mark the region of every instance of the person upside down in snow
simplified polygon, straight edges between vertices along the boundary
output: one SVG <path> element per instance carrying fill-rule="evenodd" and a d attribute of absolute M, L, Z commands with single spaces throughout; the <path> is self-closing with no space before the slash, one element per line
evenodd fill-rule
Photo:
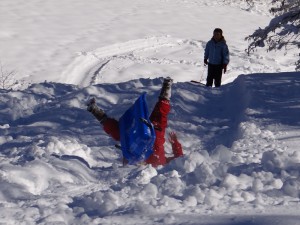
<path fill-rule="evenodd" d="M 165 132 L 167 125 L 167 117 L 170 110 L 171 84 L 172 86 L 173 80 L 168 77 L 164 79 L 159 98 L 150 116 L 150 120 L 154 127 L 159 127 L 159 129 L 155 129 L 156 138 L 154 144 L 153 148 L 153 152 L 148 159 L 144 160 L 146 164 L 150 164 L 155 167 L 160 165 L 164 165 L 174 159 L 179 157 L 183 155 L 182 147 L 176 136 L 175 132 L 170 132 L 168 138 L 172 146 L 173 157 L 166 157 L 164 149 L 165 137 Z M 120 137 L 119 124 L 117 120 L 113 118 L 108 117 L 103 110 L 99 108 L 96 104 L 95 98 L 92 98 L 87 105 L 87 109 L 102 125 L 105 132 L 112 137 L 115 141 L 120 141 Z"/>

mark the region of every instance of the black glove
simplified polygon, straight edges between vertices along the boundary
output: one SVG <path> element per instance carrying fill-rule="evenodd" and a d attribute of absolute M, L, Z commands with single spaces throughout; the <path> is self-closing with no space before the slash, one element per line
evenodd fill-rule
<path fill-rule="evenodd" d="M 208 63 L 207 59 L 204 59 L 204 64 L 207 65 Z"/>
<path fill-rule="evenodd" d="M 227 64 L 223 64 L 224 75 L 226 73 L 227 69 Z"/>

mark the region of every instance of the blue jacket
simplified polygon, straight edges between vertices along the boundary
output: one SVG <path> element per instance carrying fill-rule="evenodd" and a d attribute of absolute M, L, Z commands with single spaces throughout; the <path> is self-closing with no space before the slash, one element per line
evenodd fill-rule
<path fill-rule="evenodd" d="M 207 42 L 205 49 L 204 55 L 204 59 L 208 59 L 208 62 L 211 64 L 216 64 L 220 65 L 221 64 L 226 64 L 226 66 L 229 62 L 229 52 L 228 47 L 225 40 L 223 38 L 221 41 L 217 42 L 212 38 L 211 40 Z"/>

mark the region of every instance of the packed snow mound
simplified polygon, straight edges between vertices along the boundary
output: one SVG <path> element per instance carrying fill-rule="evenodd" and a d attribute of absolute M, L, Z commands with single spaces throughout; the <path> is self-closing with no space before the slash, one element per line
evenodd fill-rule
<path fill-rule="evenodd" d="M 1 106 L 0 111 L 0 193 L 1 211 L 5 212 L 0 221 L 17 222 L 21 216 L 23 222 L 31 223 L 106 224 L 109 218 L 135 213 L 142 215 L 149 215 L 174 213 L 183 214 L 192 212 L 199 215 L 215 213 L 223 214 L 234 213 L 268 213 L 273 212 L 288 213 L 288 209 L 298 204 L 300 195 L 300 155 L 298 151 L 300 132 L 299 114 L 300 110 L 300 73 L 284 73 L 280 74 L 256 74 L 238 77 L 233 83 L 225 85 L 220 88 L 210 88 L 186 82 L 173 83 L 171 103 L 172 107 L 167 131 L 176 131 L 184 150 L 184 156 L 173 161 L 164 167 L 122 165 L 121 151 L 114 147 L 116 143 L 104 133 L 99 123 L 86 110 L 85 102 L 92 96 L 96 98 L 98 105 L 112 117 L 119 118 L 143 92 L 147 92 L 148 105 L 151 111 L 159 94 L 162 78 L 132 80 L 127 82 L 112 84 L 100 84 L 83 88 L 76 86 L 57 83 L 45 83 L 35 84 L 23 91 L 0 91 Z M 175 217 L 168 215 L 161 223 L 175 223 Z M 171 146 L 165 143 L 167 154 L 171 154 Z"/>

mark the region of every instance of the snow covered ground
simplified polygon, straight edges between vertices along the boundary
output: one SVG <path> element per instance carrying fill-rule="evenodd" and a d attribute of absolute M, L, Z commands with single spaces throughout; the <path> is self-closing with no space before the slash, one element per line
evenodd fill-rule
<path fill-rule="evenodd" d="M 184 81 L 201 78 L 204 70 L 203 65 L 203 48 L 206 42 L 211 38 L 213 29 L 218 26 L 222 28 L 231 52 L 231 61 L 227 76 L 223 78 L 225 82 L 230 82 L 243 73 L 292 71 L 294 68 L 295 54 L 290 54 L 284 57 L 275 57 L 277 53 L 266 55 L 264 51 L 260 51 L 248 58 L 245 52 L 248 43 L 243 39 L 260 26 L 266 26 L 271 17 L 267 14 L 267 3 L 262 3 L 255 8 L 247 10 L 247 4 L 233 1 L 230 5 L 224 5 L 223 0 L 216 1 L 202 0 L 156 0 L 152 1 L 138 0 L 125 1 L 115 0 L 90 1 L 86 3 L 81 0 L 55 0 L 47 2 L 36 0 L 25 1 L 19 0 L 1 0 L 0 5 L 0 60 L 7 70 L 17 70 L 16 77 L 28 83 L 51 81 L 87 86 L 91 83 L 118 82 L 142 77 L 149 78 L 155 78 L 165 74 L 170 74 L 179 81 Z"/>
<path fill-rule="evenodd" d="M 244 51 L 248 44 L 243 39 L 259 26 L 265 26 L 270 18 L 267 12 L 267 3 L 261 3 L 259 7 L 247 9 L 247 5 L 232 1 L 228 6 L 222 1 L 194 0 L 134 0 L 130 1 L 110 0 L 95 1 L 63 0 L 42 1 L 0 0 L 0 61 L 7 70 L 17 70 L 16 78 L 23 81 L 12 91 L 0 90 L 0 224 L 216 224 L 221 225 L 300 224 L 300 173 L 300 121 L 300 74 L 294 71 L 294 52 L 283 57 L 281 52 L 269 54 L 260 49 L 248 58 Z M 153 108 L 159 92 L 162 77 L 168 75 L 175 80 L 172 93 L 172 110 L 169 117 L 169 131 L 175 130 L 183 146 L 185 156 L 173 161 L 165 167 L 155 168 L 148 166 L 122 166 L 120 151 L 114 147 L 116 143 L 103 132 L 99 124 L 85 109 L 85 101 L 94 95 L 100 107 L 113 117 L 119 118 L 141 93 L 146 92 L 149 109 Z M 203 48 L 210 38 L 215 27 L 222 27 L 231 53 L 231 60 L 228 71 L 223 77 L 224 85 L 219 89 L 210 89 L 187 82 L 192 79 L 205 80 L 206 69 L 203 65 Z M 171 154 L 170 145 L 166 142 L 166 151 Z"/>

